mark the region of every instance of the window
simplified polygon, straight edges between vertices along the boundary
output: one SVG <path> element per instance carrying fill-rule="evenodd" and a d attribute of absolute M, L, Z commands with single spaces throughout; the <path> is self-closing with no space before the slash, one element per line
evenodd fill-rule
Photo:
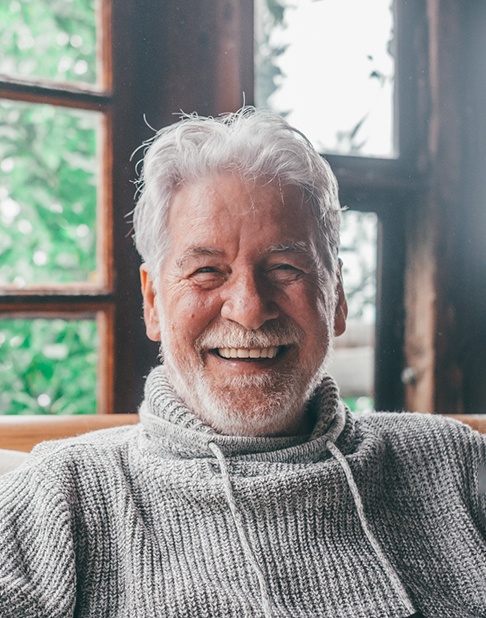
<path fill-rule="evenodd" d="M 172 122 L 178 110 L 212 115 L 237 109 L 243 103 L 261 102 L 260 84 L 254 89 L 254 8 L 265 0 L 166 0 L 157 3 L 150 0 L 57 0 L 7 0 L 0 8 L 0 154 L 0 379 L 12 384 L 15 380 L 10 364 L 18 361 L 22 377 L 30 366 L 25 334 L 36 339 L 47 360 L 38 376 L 28 373 L 33 384 L 52 382 L 49 366 L 67 368 L 67 345 L 75 357 L 84 348 L 86 379 L 96 374 L 97 411 L 135 412 L 142 397 L 144 377 L 157 361 L 157 346 L 146 340 L 141 314 L 137 258 L 129 234 L 129 213 L 133 207 L 134 162 L 129 163 L 131 153 L 152 134 L 142 116 L 156 129 Z M 384 14 L 389 21 L 393 15 L 393 37 L 388 28 L 380 44 L 383 62 L 374 51 L 361 59 L 376 95 L 348 97 L 365 104 L 329 137 L 314 135 L 338 177 L 342 202 L 352 216 L 376 217 L 376 317 L 374 379 L 374 398 L 377 409 L 413 409 L 444 412 L 482 412 L 486 402 L 483 353 L 486 346 L 484 311 L 485 286 L 484 201 L 484 116 L 486 3 L 435 3 L 394 0 L 393 7 L 383 0 Z M 59 139 L 65 171 L 74 164 L 78 186 L 84 185 L 66 211 L 62 196 L 46 197 L 44 182 L 36 185 L 36 200 L 26 200 L 33 166 L 14 147 L 23 138 L 38 171 L 53 163 L 31 139 L 43 126 L 45 140 Z M 294 6 L 310 11 L 328 10 L 334 5 L 350 7 L 340 33 L 345 49 L 334 48 L 322 62 L 316 54 L 308 63 L 309 83 L 321 89 L 324 65 L 337 66 L 345 57 L 357 23 L 369 26 L 371 11 L 380 4 L 345 0 L 301 0 L 282 12 L 289 18 Z M 370 101 L 392 97 L 394 117 L 378 112 L 388 137 L 374 148 L 365 125 L 371 118 Z M 60 62 L 34 51 L 37 38 L 54 49 L 67 51 L 67 60 Z M 51 392 L 33 391 L 38 411 L 56 413 Z M 327 126 L 320 101 L 307 114 L 317 128 Z M 77 153 L 67 134 L 72 130 L 85 132 Z M 63 248 L 56 260 L 48 248 L 53 238 Z M 20 172 L 23 176 L 15 198 L 10 182 Z M 403 386 L 401 376 L 408 363 L 413 381 Z M 22 385 L 16 381 L 7 401 L 14 401 Z M 69 13 L 51 17 L 59 7 L 69 7 Z M 82 201 L 83 213 L 74 213 L 74 203 Z M 284 38 L 274 38 L 272 45 L 286 45 Z M 0 413 L 10 404 L 0 398 Z M 266 63 L 267 70 L 288 68 Z M 79 217 L 66 223 L 65 212 Z M 82 411 L 93 406 L 83 397 Z M 366 21 L 357 12 L 366 5 Z M 4 232 L 14 224 L 15 235 Z"/>
<path fill-rule="evenodd" d="M 376 311 L 377 231 L 378 227 L 377 216 L 372 212 L 360 212 L 349 210 L 343 213 L 342 222 L 340 255 L 343 262 L 343 278 L 348 306 L 347 328 L 343 335 L 335 339 L 334 352 L 329 365 L 329 371 L 339 384 L 342 396 L 352 411 L 368 411 L 373 409 L 374 381 L 374 358 Z"/>
<path fill-rule="evenodd" d="M 134 164 L 129 165 L 130 154 L 151 132 L 142 119 L 145 113 L 149 124 L 158 127 L 173 121 L 172 113 L 180 109 L 215 114 L 241 106 L 243 91 L 252 103 L 252 3 L 238 2 L 229 13 L 220 2 L 199 8 L 204 19 L 180 2 L 172 1 L 142 10 L 138 2 L 123 0 L 112 5 L 106 0 L 64 0 L 53 5 L 45 0 L 12 0 L 3 10 L 7 26 L 0 41 L 2 52 L 0 91 L 1 119 L 9 138 L 3 143 L 5 172 L 0 195 L 3 230 L 0 241 L 9 254 L 0 257 L 0 362 L 4 369 L 6 393 L 1 411 L 8 414 L 18 398 L 17 410 L 53 413 L 66 409 L 55 392 L 54 384 L 68 382 L 70 359 L 76 359 L 72 376 L 85 359 L 84 391 L 78 395 L 78 412 L 134 411 L 142 395 L 143 377 L 156 361 L 157 349 L 145 339 L 138 288 L 138 260 L 132 247 L 126 215 L 133 207 Z M 352 210 L 378 213 L 382 232 L 388 194 L 381 189 L 394 159 L 373 158 L 371 196 L 363 188 L 370 187 L 368 166 L 354 156 L 328 155 L 340 181 L 342 202 Z M 381 233 L 381 253 L 391 234 Z M 14 174 L 25 174 L 17 179 L 15 196 L 11 183 Z M 38 44 L 49 50 L 49 54 L 34 53 Z M 28 198 L 32 186 L 36 187 L 35 200 Z M 40 26 L 39 12 L 50 23 Z M 153 66 L 143 60 L 149 55 L 155 59 Z M 41 155 L 55 151 L 55 158 Z"/>
<path fill-rule="evenodd" d="M 269 107 L 285 116 L 290 123 L 302 130 L 322 154 L 328 156 L 340 155 L 331 161 L 340 181 L 342 203 L 347 209 L 343 215 L 341 252 L 345 288 L 349 304 L 348 327 L 346 333 L 335 341 L 335 350 L 329 369 L 340 385 L 341 393 L 352 409 L 371 409 L 375 395 L 375 328 L 377 293 L 377 266 L 378 242 L 383 240 L 378 234 L 379 225 L 383 233 L 380 214 L 379 184 L 387 181 L 382 170 L 376 175 L 370 196 L 365 200 L 355 193 L 347 178 L 339 177 L 351 164 L 363 170 L 374 160 L 375 167 L 396 163 L 400 157 L 395 128 L 395 51 L 394 22 L 396 11 L 391 0 L 379 0 L 371 5 L 357 0 L 306 0 L 296 3 L 285 0 L 255 0 L 255 101 L 258 106 Z M 383 397 L 378 393 L 378 406 Z"/>
<path fill-rule="evenodd" d="M 0 192 L 0 287 L 1 291 L 0 320 L 1 413 L 80 413 L 108 412 L 111 406 L 110 333 L 113 329 L 113 308 L 109 296 L 112 290 L 112 239 L 110 147 L 110 26 L 108 1 L 80 0 L 53 3 L 46 0 L 12 0 L 1 7 L 2 31 L 0 41 L 0 154 L 2 173 Z"/>
<path fill-rule="evenodd" d="M 360 0 L 301 0 L 297 3 L 287 0 L 256 0 L 255 5 L 255 101 L 257 106 L 268 107 L 284 115 L 291 124 L 302 130 L 320 152 L 369 156 L 392 157 L 396 154 L 393 125 L 394 57 L 393 40 L 393 4 L 388 0 L 377 0 L 372 3 L 365 3 Z"/>

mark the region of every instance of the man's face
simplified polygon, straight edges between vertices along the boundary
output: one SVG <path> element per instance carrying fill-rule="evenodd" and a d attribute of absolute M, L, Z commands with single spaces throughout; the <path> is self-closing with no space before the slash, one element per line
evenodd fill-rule
<path fill-rule="evenodd" d="M 142 266 L 142 284 L 148 337 L 160 342 L 169 377 L 177 393 L 193 412 L 217 431 L 237 435 L 278 435 L 308 431 L 305 403 L 322 376 L 333 333 L 341 334 L 345 326 L 345 303 L 339 278 L 337 285 L 329 276 L 319 250 L 315 220 L 300 191 L 294 187 L 282 187 L 276 182 L 256 184 L 247 182 L 234 175 L 226 174 L 211 177 L 184 186 L 174 195 L 169 214 L 170 247 L 164 261 L 155 289 L 146 270 Z"/>

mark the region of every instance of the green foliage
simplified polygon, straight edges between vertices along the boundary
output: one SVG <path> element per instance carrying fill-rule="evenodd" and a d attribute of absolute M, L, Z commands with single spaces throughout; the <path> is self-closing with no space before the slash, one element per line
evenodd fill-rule
<path fill-rule="evenodd" d="M 47 79 L 59 81 L 80 82 L 95 84 L 97 79 L 96 58 L 97 54 L 95 8 L 95 0 L 4 0 L 0 5 L 0 73 L 23 78 Z"/>
<path fill-rule="evenodd" d="M 99 173 L 98 146 L 101 130 L 101 114 L 49 105 L 0 100 L 0 284 L 19 287 L 41 284 L 46 286 L 89 281 L 96 279 L 96 216 Z M 1 319 L 0 324 L 0 414 L 83 414 L 96 412 L 97 329 L 93 319 Z M 16 78 L 97 84 L 96 0 L 7 0 L 0 4 L 0 73 Z"/>
<path fill-rule="evenodd" d="M 96 412 L 97 327 L 95 321 L 86 319 L 72 320 L 39 318 L 30 320 L 24 319 L 0 319 L 0 413 L 7 414 L 87 414 Z"/>
<path fill-rule="evenodd" d="M 0 166 L 3 171 L 0 192 L 0 283 L 22 287 L 31 284 L 65 283 L 90 280 L 96 276 L 96 214 L 98 163 L 96 150 L 98 115 L 92 112 L 75 111 L 51 106 L 2 101 L 0 105 Z"/>
<path fill-rule="evenodd" d="M 370 412 L 374 410 L 374 402 L 372 398 L 367 396 L 359 396 L 361 397 L 345 398 L 343 399 L 344 403 L 348 406 L 351 412 L 359 412 L 361 413 L 366 412 Z"/>
<path fill-rule="evenodd" d="M 86 281 L 94 278 L 96 269 L 96 210 L 98 174 L 97 143 L 100 130 L 100 114 L 73 109 L 0 100 L 0 164 L 2 175 L 0 190 L 0 284 L 23 286 L 33 284 L 48 284 Z M 11 0 L 0 5 L 0 71 L 15 76 L 68 81 L 80 80 L 92 83 L 96 82 L 96 29 L 95 0 Z"/>

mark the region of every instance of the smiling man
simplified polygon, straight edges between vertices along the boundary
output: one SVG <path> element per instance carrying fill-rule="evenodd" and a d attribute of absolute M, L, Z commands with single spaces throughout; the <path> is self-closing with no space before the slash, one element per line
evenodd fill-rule
<path fill-rule="evenodd" d="M 312 420 L 307 413 L 305 404 L 323 377 L 333 334 L 344 332 L 346 308 L 340 278 L 327 270 L 324 248 L 305 193 L 295 186 L 282 187 L 277 180 L 269 178 L 250 179 L 217 170 L 209 175 L 179 188 L 172 201 L 168 220 L 170 244 L 160 272 L 152 279 L 146 266 L 142 266 L 142 280 L 148 337 L 160 342 L 167 375 L 179 396 L 199 417 L 221 433 L 245 435 L 289 435 L 309 432 Z"/>
<path fill-rule="evenodd" d="M 315 420 L 305 405 L 325 374 L 325 362 L 334 338 L 345 330 L 346 307 L 337 257 L 339 210 L 336 181 L 326 162 L 310 149 L 309 144 L 277 117 L 263 112 L 254 114 L 248 109 L 221 121 L 186 118 L 182 123 L 160 133 L 145 158 L 143 191 L 135 213 L 136 245 L 145 261 L 141 271 L 148 337 L 160 343 L 166 374 L 179 397 L 203 420 L 219 432 L 231 435 L 294 435 L 307 433 Z M 165 196 L 158 195 L 158 187 L 164 187 Z M 171 208 L 156 208 L 160 201 Z"/>
<path fill-rule="evenodd" d="M 339 398 L 338 388 L 325 369 L 334 338 L 344 331 L 347 311 L 338 252 L 340 206 L 334 174 L 305 138 L 277 115 L 248 108 L 216 119 L 192 115 L 157 133 L 146 153 L 134 221 L 136 245 L 142 257 L 141 277 L 147 335 L 160 343 L 162 363 L 148 375 L 139 426 L 97 432 L 74 439 L 42 444 L 24 466 L 0 479 L 0 617 L 121 617 L 370 618 L 422 616 L 429 618 L 486 617 L 486 505 L 480 492 L 479 473 L 486 463 L 485 438 L 456 422 L 414 414 L 373 414 L 354 417 Z"/>

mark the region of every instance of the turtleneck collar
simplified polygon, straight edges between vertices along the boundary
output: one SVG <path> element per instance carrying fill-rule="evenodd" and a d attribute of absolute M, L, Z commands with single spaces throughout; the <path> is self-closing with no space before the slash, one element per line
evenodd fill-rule
<path fill-rule="evenodd" d="M 145 398 L 140 411 L 141 424 L 153 440 L 153 446 L 180 458 L 191 458 L 212 457 L 217 461 L 220 469 L 221 481 L 243 551 L 259 583 L 262 610 L 265 618 L 273 618 L 275 614 L 271 590 L 258 556 L 251 544 L 234 488 L 228 463 L 231 458 L 270 462 L 309 463 L 332 457 L 341 467 L 352 497 L 362 529 L 383 569 L 400 598 L 409 615 L 415 611 L 407 592 L 368 523 L 359 491 L 350 466 L 342 449 L 349 444 L 355 425 L 348 410 L 340 400 L 337 387 L 330 376 L 326 376 L 314 393 L 308 405 L 316 420 L 313 430 L 309 436 L 287 437 L 251 437 L 227 436 L 219 434 L 203 423 L 177 398 L 168 380 L 163 366 L 152 371 L 146 382 Z M 339 438 L 340 448 L 335 444 Z"/>
<path fill-rule="evenodd" d="M 304 462 L 320 459 L 325 451 L 327 441 L 336 442 L 346 428 L 345 434 L 350 432 L 354 424 L 349 412 L 340 400 L 337 386 L 331 376 L 326 376 L 314 393 L 308 404 L 316 421 L 311 434 L 307 436 L 261 437 L 230 436 L 219 434 L 193 414 L 176 395 L 167 377 L 164 366 L 159 366 L 152 370 L 146 381 L 144 401 L 140 409 L 140 416 L 143 427 L 157 442 L 160 448 L 182 458 L 189 457 L 193 458 L 213 456 L 210 444 L 216 444 L 225 456 L 255 460 Z"/>

